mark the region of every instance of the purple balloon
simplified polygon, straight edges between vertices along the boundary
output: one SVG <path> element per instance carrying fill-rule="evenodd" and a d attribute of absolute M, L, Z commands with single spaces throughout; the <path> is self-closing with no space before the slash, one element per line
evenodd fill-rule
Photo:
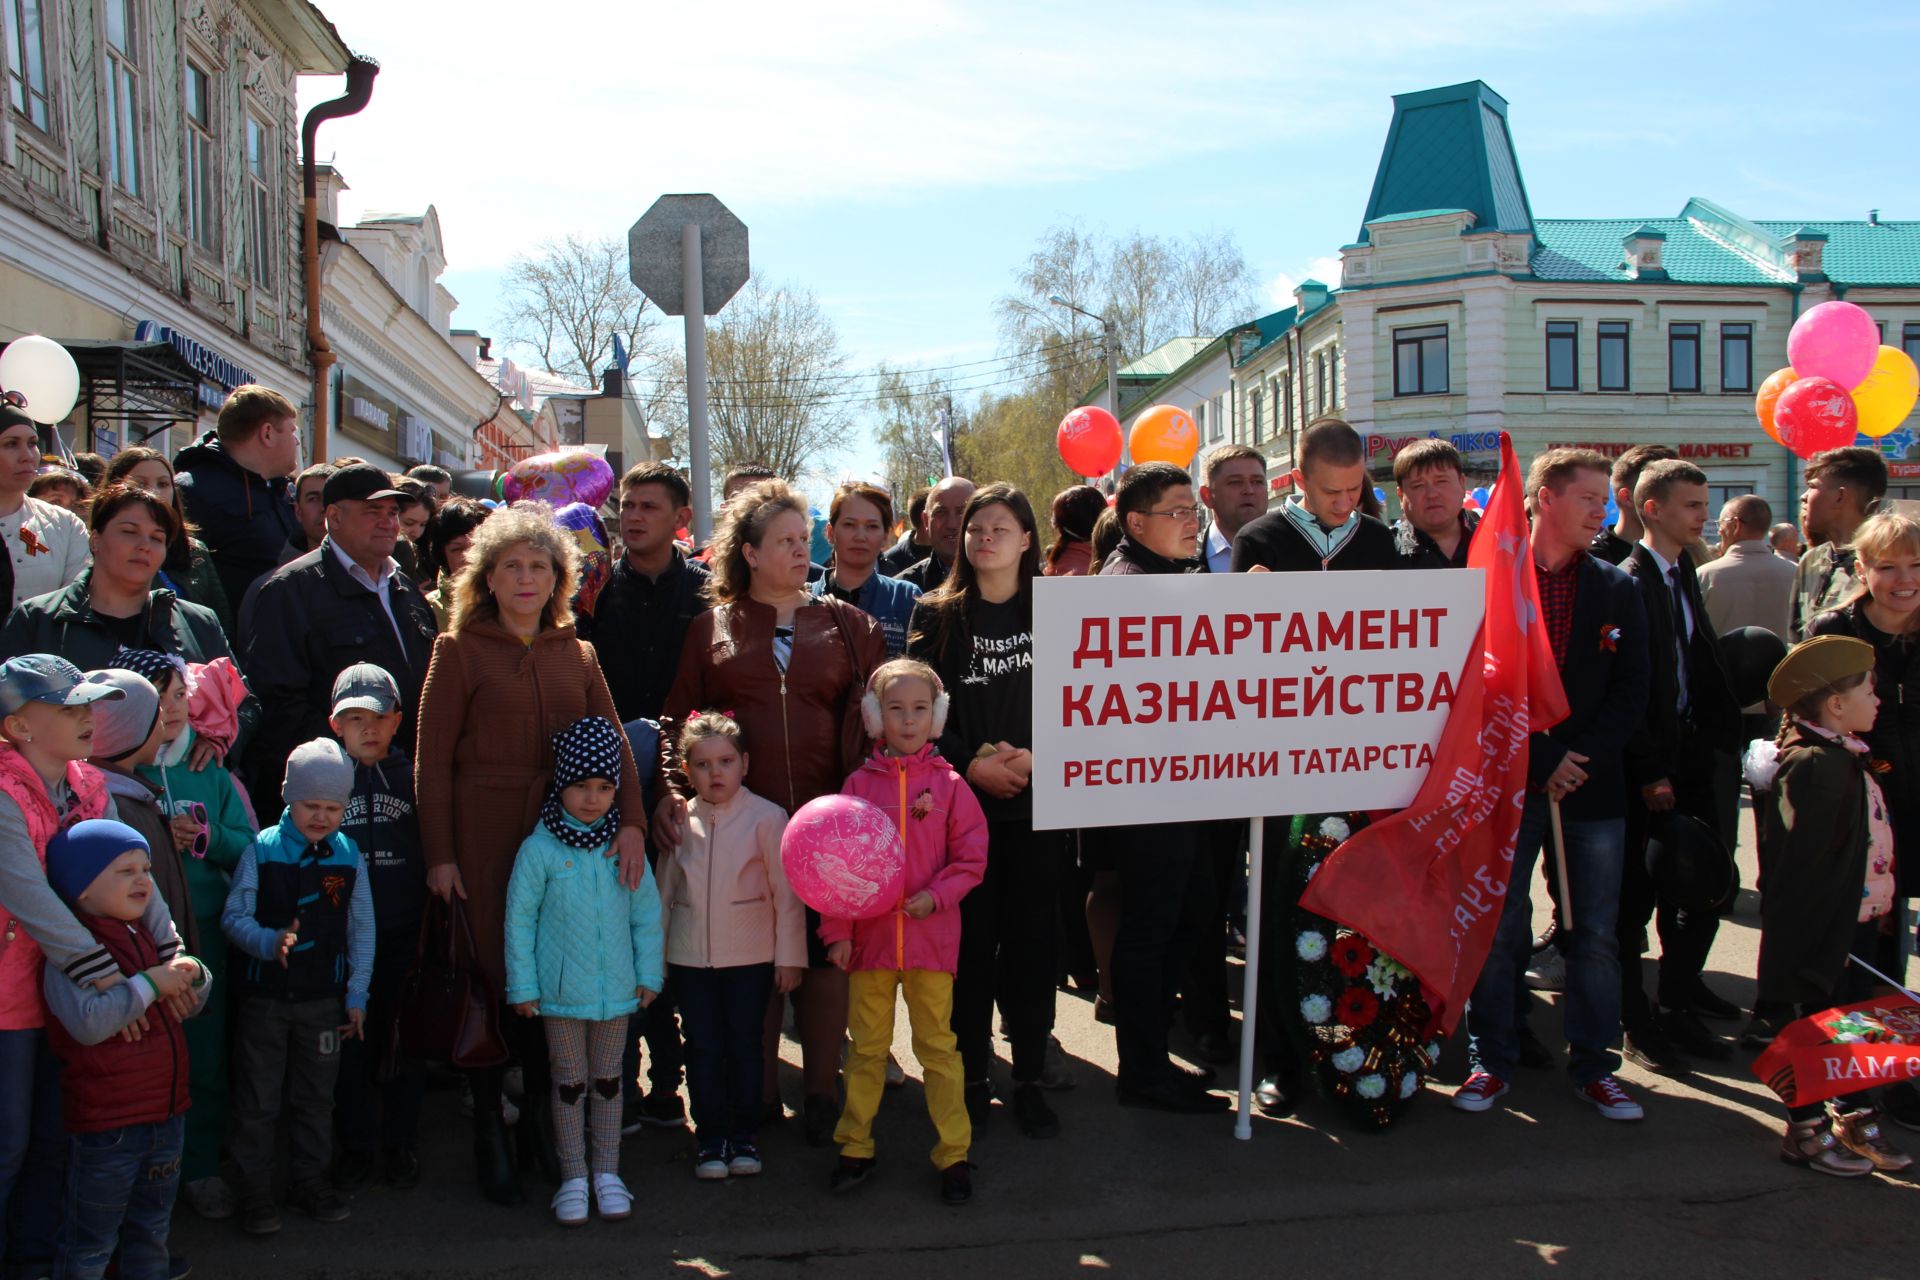
<path fill-rule="evenodd" d="M 503 493 L 510 503 L 525 500 L 545 501 L 557 507 L 580 501 L 596 508 L 604 503 L 614 486 L 614 475 L 611 467 L 603 457 L 585 448 L 574 447 L 529 457 L 515 464 L 504 478 Z"/>
<path fill-rule="evenodd" d="M 1800 316 L 1789 333 L 1787 348 L 1790 366 L 1800 378 L 1822 377 L 1850 391 L 1864 381 L 1874 366 L 1880 344 L 1878 327 L 1866 311 L 1857 305 L 1837 300 L 1817 305 Z"/>

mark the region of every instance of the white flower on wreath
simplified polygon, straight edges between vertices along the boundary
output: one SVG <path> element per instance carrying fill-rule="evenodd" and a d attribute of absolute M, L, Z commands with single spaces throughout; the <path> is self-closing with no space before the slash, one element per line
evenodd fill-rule
<path fill-rule="evenodd" d="M 1381 998 L 1388 998 L 1392 996 L 1400 979 L 1411 976 L 1410 971 L 1384 954 L 1378 954 L 1366 971 L 1366 978 L 1373 992 Z"/>
<path fill-rule="evenodd" d="M 1337 816 L 1330 816 L 1323 820 L 1320 827 L 1321 834 L 1337 841 L 1344 841 L 1352 833 L 1348 824 L 1344 819 Z"/>
<path fill-rule="evenodd" d="M 1349 1047 L 1334 1054 L 1331 1060 L 1334 1067 L 1342 1073 L 1349 1074 L 1359 1069 L 1365 1060 L 1365 1052 L 1358 1047 Z"/>
<path fill-rule="evenodd" d="M 1361 1097 L 1369 1099 L 1379 1099 L 1385 1094 L 1386 1082 L 1383 1076 L 1377 1073 L 1370 1073 L 1355 1080 L 1355 1090 Z"/>
<path fill-rule="evenodd" d="M 1404 1100 L 1413 1097 L 1420 1085 L 1420 1080 L 1417 1072 L 1409 1071 L 1402 1076 L 1400 1088 L 1400 1098 Z"/>
<path fill-rule="evenodd" d="M 1313 1025 L 1324 1025 L 1331 1016 L 1332 1008 L 1331 1001 L 1324 995 L 1315 994 L 1307 997 L 1300 1002 L 1300 1014 L 1306 1022 Z"/>
<path fill-rule="evenodd" d="M 1317 931 L 1307 930 L 1299 933 L 1296 939 L 1296 953 L 1301 960 L 1308 962 L 1316 962 L 1326 957 L 1328 945 L 1325 935 Z"/>

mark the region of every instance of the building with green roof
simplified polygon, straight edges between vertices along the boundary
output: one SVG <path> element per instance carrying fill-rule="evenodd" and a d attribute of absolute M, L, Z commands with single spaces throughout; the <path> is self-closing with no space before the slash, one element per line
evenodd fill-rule
<path fill-rule="evenodd" d="M 1840 297 L 1867 308 L 1886 342 L 1920 358 L 1920 221 L 1757 221 L 1695 196 L 1670 217 L 1548 218 L 1534 216 L 1514 144 L 1506 100 L 1479 81 L 1396 96 L 1385 144 L 1358 236 L 1342 249 L 1339 287 L 1303 282 L 1293 308 L 1265 318 L 1230 348 L 1233 361 L 1233 435 L 1268 452 L 1277 489 L 1284 488 L 1300 428 L 1323 413 L 1343 416 L 1366 436 L 1375 477 L 1384 483 L 1396 451 L 1416 438 L 1447 436 L 1463 449 L 1475 484 L 1492 480 L 1499 432 L 1508 431 L 1523 460 L 1554 444 L 1587 444 L 1615 457 L 1638 442 L 1665 441 L 1708 471 L 1715 506 L 1739 493 L 1758 492 L 1790 519 L 1798 462 L 1763 434 L 1753 416 L 1753 393 L 1768 373 L 1786 364 L 1786 334 L 1802 309 Z M 1896 497 L 1920 497 L 1920 429 L 1911 421 L 1884 441 Z"/>

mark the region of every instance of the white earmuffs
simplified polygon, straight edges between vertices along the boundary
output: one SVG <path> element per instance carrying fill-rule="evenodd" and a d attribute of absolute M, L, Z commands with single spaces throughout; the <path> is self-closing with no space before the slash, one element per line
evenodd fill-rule
<path fill-rule="evenodd" d="M 861 703 L 863 724 L 869 737 L 877 741 L 883 737 L 883 715 L 879 696 L 875 687 L 874 678 L 870 679 Z M 944 731 L 950 704 L 950 698 L 938 676 L 929 669 L 935 693 L 929 741 L 936 741 Z M 876 670 L 875 679 L 881 673 Z"/>

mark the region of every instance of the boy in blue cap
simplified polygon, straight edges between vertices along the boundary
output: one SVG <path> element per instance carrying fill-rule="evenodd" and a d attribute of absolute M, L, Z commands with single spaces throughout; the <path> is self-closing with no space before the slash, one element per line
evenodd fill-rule
<path fill-rule="evenodd" d="M 192 956 L 163 960 L 159 944 L 142 921 L 155 892 L 147 840 L 132 828 L 115 820 L 92 818 L 54 836 L 47 846 L 47 879 L 53 890 L 110 955 L 126 981 L 103 990 L 76 981 L 52 965 L 43 974 L 50 1042 L 61 1063 L 69 1169 L 54 1271 L 77 1280 L 101 1277 L 117 1249 L 123 1280 L 163 1280 L 169 1273 L 168 1233 L 178 1186 L 188 1092 L 188 1055 L 180 1018 L 203 1008 L 212 975 Z"/>

